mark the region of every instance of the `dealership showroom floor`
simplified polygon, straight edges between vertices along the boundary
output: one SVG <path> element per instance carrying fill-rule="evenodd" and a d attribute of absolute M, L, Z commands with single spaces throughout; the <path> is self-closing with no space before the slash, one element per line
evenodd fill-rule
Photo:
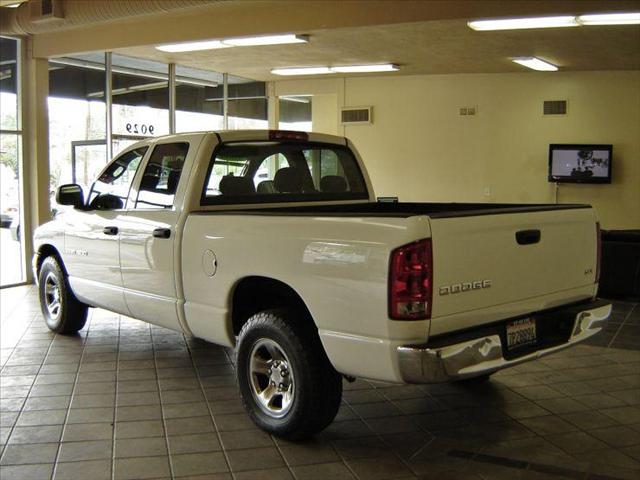
<path fill-rule="evenodd" d="M 0 480 L 640 480 L 640 0 L 0 0 Z M 508 368 L 475 379 L 467 377 L 509 364 Z"/>
<path fill-rule="evenodd" d="M 233 351 L 98 309 L 91 310 L 89 322 L 79 335 L 68 337 L 49 333 L 42 319 L 34 286 L 1 290 L 2 340 L 1 402 L 2 412 L 0 479 L 144 479 L 148 478 L 249 479 L 523 479 L 637 479 L 640 475 L 640 305 L 626 301 L 615 302 L 612 318 L 606 329 L 587 344 L 495 374 L 487 384 L 463 385 L 448 384 L 403 386 L 362 381 L 346 384 L 342 407 L 335 422 L 313 440 L 303 443 L 284 442 L 257 429 L 244 412 L 234 380 Z"/>

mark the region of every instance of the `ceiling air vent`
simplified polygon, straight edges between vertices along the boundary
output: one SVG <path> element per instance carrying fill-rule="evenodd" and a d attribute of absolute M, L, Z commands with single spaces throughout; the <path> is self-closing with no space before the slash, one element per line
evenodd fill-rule
<path fill-rule="evenodd" d="M 372 107 L 346 107 L 341 109 L 341 123 L 350 125 L 359 124 L 372 124 Z"/>
<path fill-rule="evenodd" d="M 567 100 L 548 100 L 543 102 L 543 115 L 567 115 Z"/>
<path fill-rule="evenodd" d="M 63 0 L 32 0 L 29 2 L 30 10 L 30 17 L 31 21 L 36 23 L 43 22 L 47 22 L 53 20 L 62 19 L 64 18 L 63 5 Z"/>

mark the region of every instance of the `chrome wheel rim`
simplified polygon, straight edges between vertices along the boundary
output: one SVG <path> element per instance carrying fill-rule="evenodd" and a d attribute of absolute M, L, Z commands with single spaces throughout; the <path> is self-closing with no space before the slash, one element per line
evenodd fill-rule
<path fill-rule="evenodd" d="M 61 298 L 59 281 L 54 273 L 48 273 L 45 279 L 44 286 L 44 295 L 45 305 L 50 317 L 55 320 L 59 317 L 61 309 Z"/>
<path fill-rule="evenodd" d="M 292 407 L 295 396 L 295 379 L 291 364 L 282 347 L 276 342 L 270 339 L 263 338 L 256 341 L 251 350 L 249 358 L 248 371 L 250 382 L 250 387 L 253 398 L 262 411 L 273 418 L 283 418 Z"/>

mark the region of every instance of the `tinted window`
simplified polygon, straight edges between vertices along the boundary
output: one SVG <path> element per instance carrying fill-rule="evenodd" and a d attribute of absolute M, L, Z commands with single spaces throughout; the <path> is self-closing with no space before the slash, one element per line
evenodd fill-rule
<path fill-rule="evenodd" d="M 188 143 L 158 144 L 154 149 L 145 168 L 139 190 L 135 208 L 172 208 L 184 162 L 189 147 Z"/>
<path fill-rule="evenodd" d="M 124 208 L 134 176 L 140 163 L 146 152 L 148 147 L 142 147 L 125 153 L 113 160 L 111 164 L 106 168 L 92 187 L 89 196 L 89 205 L 93 208 L 104 210 Z"/>
<path fill-rule="evenodd" d="M 366 186 L 358 165 L 352 153 L 348 148 L 330 144 L 269 142 L 226 143 L 216 150 L 209 167 L 209 172 L 202 197 L 202 204 L 257 203 L 333 200 L 368 199 Z"/>

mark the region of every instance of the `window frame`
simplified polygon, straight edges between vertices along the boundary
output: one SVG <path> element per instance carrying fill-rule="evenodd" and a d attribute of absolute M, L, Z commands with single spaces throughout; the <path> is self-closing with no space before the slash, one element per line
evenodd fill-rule
<path fill-rule="evenodd" d="M 138 174 L 142 165 L 146 165 L 145 160 L 149 154 L 151 144 L 134 145 L 126 149 L 116 156 L 110 161 L 107 164 L 100 172 L 97 177 L 93 182 L 85 200 L 87 211 L 91 212 L 96 211 L 127 211 L 132 190 L 137 181 Z M 118 209 L 98 210 L 91 207 L 91 196 L 94 190 L 96 184 L 101 176 L 120 158 L 138 149 L 145 149 L 138 166 L 129 185 L 129 186 L 123 207 Z"/>
<path fill-rule="evenodd" d="M 132 205 L 129 208 L 129 203 L 127 203 L 127 210 L 132 211 L 174 211 L 176 208 L 176 200 L 183 173 L 187 164 L 188 157 L 191 151 L 192 145 L 190 141 L 185 139 L 180 141 L 172 140 L 173 141 L 158 142 L 150 146 L 151 148 L 143 162 L 143 168 L 140 174 L 134 179 L 135 191 L 130 190 L 128 200 L 130 200 Z M 153 155 L 157 148 L 166 145 L 177 145 L 181 144 L 186 145 L 186 150 L 176 190 L 173 195 L 173 201 L 171 207 L 137 207 L 137 205 L 141 191 L 142 191 L 140 187 L 146 170 Z"/>
<path fill-rule="evenodd" d="M 247 141 L 231 141 L 229 142 L 221 142 L 217 144 L 210 158 L 203 181 L 200 187 L 200 197 L 199 206 L 204 207 L 230 205 L 244 205 L 267 204 L 322 202 L 353 201 L 370 200 L 369 185 L 356 155 L 348 146 L 326 142 L 314 141 L 299 142 L 295 141 L 284 141 L 276 142 L 282 145 L 290 145 L 300 147 L 301 152 L 304 148 L 312 149 L 342 151 L 351 157 L 359 179 L 364 190 L 360 192 L 345 192 L 340 194 L 330 193 L 331 197 L 327 199 L 327 193 L 320 192 L 316 193 L 290 194 L 262 194 L 226 196 L 222 195 L 212 196 L 206 196 L 207 188 L 217 155 L 223 148 L 237 144 L 247 143 Z M 254 143 L 274 143 L 270 140 L 261 140 Z"/>

